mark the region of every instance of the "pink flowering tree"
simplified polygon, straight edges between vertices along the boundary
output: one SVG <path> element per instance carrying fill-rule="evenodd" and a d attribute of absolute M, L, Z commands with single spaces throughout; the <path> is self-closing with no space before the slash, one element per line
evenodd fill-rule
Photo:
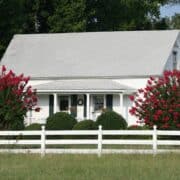
<path fill-rule="evenodd" d="M 27 85 L 30 78 L 28 77 L 24 77 L 24 75 L 22 74 L 18 76 L 13 72 L 11 70 L 7 71 L 5 66 L 2 66 L 2 68 L 0 74 L 0 130 L 4 130 L 8 129 L 12 130 L 19 129 L 23 129 L 24 127 L 24 117 L 25 117 L 28 110 L 33 110 L 37 111 L 41 110 L 37 107 L 37 100 L 36 91 L 31 89 L 33 88 L 32 87 Z"/>
<path fill-rule="evenodd" d="M 150 127 L 151 127 L 156 124 L 159 129 L 180 129 L 180 71 L 176 70 L 173 71 L 164 71 L 163 76 L 158 78 L 152 77 L 147 81 L 147 86 L 143 89 L 139 89 L 137 93 L 136 92 L 134 96 L 129 97 L 131 101 L 132 101 L 134 105 L 133 106 L 130 110 L 131 115 L 137 116 L 139 124 L 140 123 L 142 123 Z"/>

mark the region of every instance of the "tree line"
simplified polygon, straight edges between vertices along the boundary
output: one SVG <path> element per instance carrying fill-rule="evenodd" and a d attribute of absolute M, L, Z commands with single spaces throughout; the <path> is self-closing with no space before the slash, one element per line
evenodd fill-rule
<path fill-rule="evenodd" d="M 73 32 L 81 32 L 104 31 L 133 30 L 167 29 L 180 28 L 180 15 L 178 14 L 171 19 L 165 18 L 160 18 L 160 6 L 170 3 L 179 3 L 179 0 L 75 0 L 6 0 L 0 0 L 0 58 L 1 58 L 9 42 L 14 34 L 39 33 L 50 33 Z"/>

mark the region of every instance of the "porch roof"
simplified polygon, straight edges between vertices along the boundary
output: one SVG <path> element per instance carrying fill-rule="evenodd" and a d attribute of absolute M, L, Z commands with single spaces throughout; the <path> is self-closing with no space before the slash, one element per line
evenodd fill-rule
<path fill-rule="evenodd" d="M 132 88 L 121 84 L 112 80 L 106 79 L 82 79 L 78 80 L 77 79 L 73 80 L 58 80 L 48 83 L 37 85 L 36 85 L 32 87 L 38 90 L 36 91 L 42 92 L 40 91 L 47 92 L 51 92 L 57 91 L 57 92 L 61 91 L 65 92 L 70 91 L 118 91 L 129 90 L 133 90 Z"/>

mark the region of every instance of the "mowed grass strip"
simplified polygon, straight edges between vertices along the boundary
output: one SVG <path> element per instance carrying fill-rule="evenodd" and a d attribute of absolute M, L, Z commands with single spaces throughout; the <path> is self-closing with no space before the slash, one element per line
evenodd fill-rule
<path fill-rule="evenodd" d="M 164 154 L 153 157 L 153 155 L 118 155 L 120 154 L 102 155 L 101 159 L 94 155 L 57 155 L 47 155 L 42 158 L 37 153 L 36 155 L 32 154 L 0 154 L 0 179 L 4 180 L 8 179 L 19 180 L 54 180 L 58 179 L 63 180 L 101 180 L 109 180 L 113 179 L 121 180 L 119 179 L 126 180 L 176 180 L 180 180 L 180 154 Z"/>

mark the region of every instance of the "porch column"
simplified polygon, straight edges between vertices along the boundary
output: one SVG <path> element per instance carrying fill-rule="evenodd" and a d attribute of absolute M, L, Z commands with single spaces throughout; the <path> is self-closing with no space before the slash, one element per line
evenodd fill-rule
<path fill-rule="evenodd" d="M 104 109 L 106 109 L 106 94 L 104 94 Z"/>
<path fill-rule="evenodd" d="M 119 94 L 120 98 L 120 110 L 122 116 L 123 114 L 123 93 L 121 93 Z"/>
<path fill-rule="evenodd" d="M 86 104 L 86 118 L 89 119 L 90 119 L 90 94 L 88 92 L 86 95 L 87 99 Z"/>
<path fill-rule="evenodd" d="M 55 93 L 53 94 L 54 98 L 54 115 L 57 111 L 57 93 Z"/>
<path fill-rule="evenodd" d="M 69 95 L 68 99 L 69 97 L 68 102 L 69 100 L 68 107 L 68 113 L 71 114 L 71 95 Z"/>

